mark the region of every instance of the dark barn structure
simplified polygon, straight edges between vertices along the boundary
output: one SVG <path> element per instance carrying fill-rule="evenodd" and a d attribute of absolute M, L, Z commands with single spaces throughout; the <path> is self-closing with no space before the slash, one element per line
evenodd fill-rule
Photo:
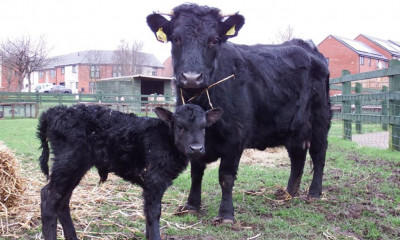
<path fill-rule="evenodd" d="M 165 77 L 160 77 L 141 75 L 135 75 L 133 76 L 118 77 L 103 79 L 97 81 L 97 91 L 100 91 L 105 94 L 110 94 L 133 95 L 148 95 L 152 94 L 157 93 L 157 95 L 163 95 L 166 97 L 170 97 L 174 94 L 172 93 L 171 80 L 173 78 Z"/>

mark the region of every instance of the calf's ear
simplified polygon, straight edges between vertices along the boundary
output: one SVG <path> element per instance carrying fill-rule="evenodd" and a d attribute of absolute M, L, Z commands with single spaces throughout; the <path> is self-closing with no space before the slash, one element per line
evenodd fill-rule
<path fill-rule="evenodd" d="M 154 13 L 147 16 L 147 23 L 148 25 L 155 35 L 158 41 L 166 43 L 168 40 L 169 33 L 170 29 L 170 22 L 160 14 L 159 14 Z"/>
<path fill-rule="evenodd" d="M 159 118 L 170 126 L 173 120 L 173 113 L 168 110 L 161 107 L 156 107 L 154 110 L 154 111 Z"/>
<path fill-rule="evenodd" d="M 223 110 L 220 108 L 213 108 L 213 109 L 206 111 L 205 116 L 206 114 L 206 118 L 207 126 L 210 126 L 220 119 L 223 113 Z"/>
<path fill-rule="evenodd" d="M 240 29 L 241 29 L 245 22 L 245 20 L 243 16 L 239 14 L 236 14 L 229 17 L 224 21 L 221 24 L 221 36 L 224 40 L 225 41 L 229 38 L 237 36 Z"/>

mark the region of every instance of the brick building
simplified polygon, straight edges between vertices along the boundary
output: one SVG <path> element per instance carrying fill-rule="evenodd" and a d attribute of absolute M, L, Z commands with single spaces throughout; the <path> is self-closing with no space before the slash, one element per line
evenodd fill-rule
<path fill-rule="evenodd" d="M 366 44 L 370 47 L 384 56 L 388 59 L 395 59 L 400 60 L 400 43 L 396 43 L 395 41 L 389 40 L 385 40 L 361 34 L 354 39 L 361 42 L 362 42 Z"/>
<path fill-rule="evenodd" d="M 18 78 L 16 72 L 11 68 L 6 65 L 2 60 L 1 55 L 0 58 L 0 91 L 8 91 L 6 92 L 18 91 Z"/>
<path fill-rule="evenodd" d="M 32 85 L 49 82 L 55 84 L 64 85 L 72 89 L 72 93 L 95 93 L 96 82 L 100 79 L 116 77 L 121 77 L 121 67 L 113 63 L 113 57 L 114 51 L 102 50 L 97 50 L 95 51 L 85 51 L 73 53 L 52 58 L 50 64 L 40 71 L 33 73 L 31 77 Z M 157 76 L 157 74 L 161 72 L 164 67 L 155 57 L 153 54 L 143 53 L 139 53 L 138 59 L 135 71 L 138 74 L 149 76 Z M 23 87 L 28 87 L 27 81 L 25 82 Z"/>
<path fill-rule="evenodd" d="M 372 71 L 388 67 L 388 61 L 398 55 L 391 53 L 389 53 L 381 47 L 371 41 L 364 35 L 360 35 L 354 40 L 336 36 L 330 35 L 322 41 L 318 46 L 320 52 L 325 56 L 329 66 L 330 74 L 330 78 L 336 78 L 342 76 L 342 70 L 348 70 L 352 74 Z M 383 86 L 388 84 L 388 78 L 376 78 L 378 79 L 373 79 L 361 81 L 363 88 L 381 89 Z M 342 91 L 331 91 L 331 95 L 339 94 Z"/>

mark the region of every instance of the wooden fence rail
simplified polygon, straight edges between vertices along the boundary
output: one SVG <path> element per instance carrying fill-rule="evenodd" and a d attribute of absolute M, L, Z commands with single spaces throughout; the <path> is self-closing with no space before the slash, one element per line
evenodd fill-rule
<path fill-rule="evenodd" d="M 334 114 L 334 118 L 343 120 L 343 138 L 352 140 L 352 122 L 356 123 L 356 131 L 361 133 L 362 123 L 381 123 L 383 130 L 388 129 L 389 133 L 389 149 L 400 151 L 400 62 L 396 60 L 391 60 L 388 68 L 375 71 L 350 75 L 350 71 L 342 70 L 342 77 L 336 78 L 330 80 L 330 85 L 342 83 L 342 95 L 331 97 L 331 101 L 333 104 Z M 363 91 L 360 83 L 355 83 L 355 87 L 352 88 L 351 83 L 355 81 L 359 81 L 381 77 L 389 77 L 389 87 L 383 87 L 382 92 L 378 93 L 362 93 Z M 378 109 L 381 111 L 371 111 L 367 113 L 362 111 L 366 109 Z"/>

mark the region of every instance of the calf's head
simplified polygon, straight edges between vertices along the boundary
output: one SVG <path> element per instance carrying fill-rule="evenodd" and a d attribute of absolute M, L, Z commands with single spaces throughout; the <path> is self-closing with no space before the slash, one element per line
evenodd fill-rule
<path fill-rule="evenodd" d="M 175 113 L 173 113 L 166 109 L 159 107 L 155 108 L 155 112 L 160 119 L 168 124 L 168 126 L 172 128 L 174 133 L 174 138 L 175 144 L 179 151 L 192 158 L 199 157 L 205 153 L 205 128 L 212 125 L 222 116 L 223 112 L 222 108 L 215 108 L 204 112 L 204 110 L 197 105 L 187 104 L 177 107 Z"/>
<path fill-rule="evenodd" d="M 156 36 L 159 41 L 166 42 L 170 41 L 172 45 L 172 52 L 173 67 L 177 82 L 177 87 L 189 89 L 202 89 L 207 87 L 211 84 L 210 80 L 214 73 L 217 63 L 217 59 L 221 45 L 230 38 L 236 36 L 238 32 L 244 24 L 244 17 L 236 13 L 227 17 L 220 13 L 220 9 L 192 4 L 184 4 L 177 7 L 169 14 L 172 19 L 168 20 L 160 14 L 156 13 L 147 16 L 147 23 Z"/>

